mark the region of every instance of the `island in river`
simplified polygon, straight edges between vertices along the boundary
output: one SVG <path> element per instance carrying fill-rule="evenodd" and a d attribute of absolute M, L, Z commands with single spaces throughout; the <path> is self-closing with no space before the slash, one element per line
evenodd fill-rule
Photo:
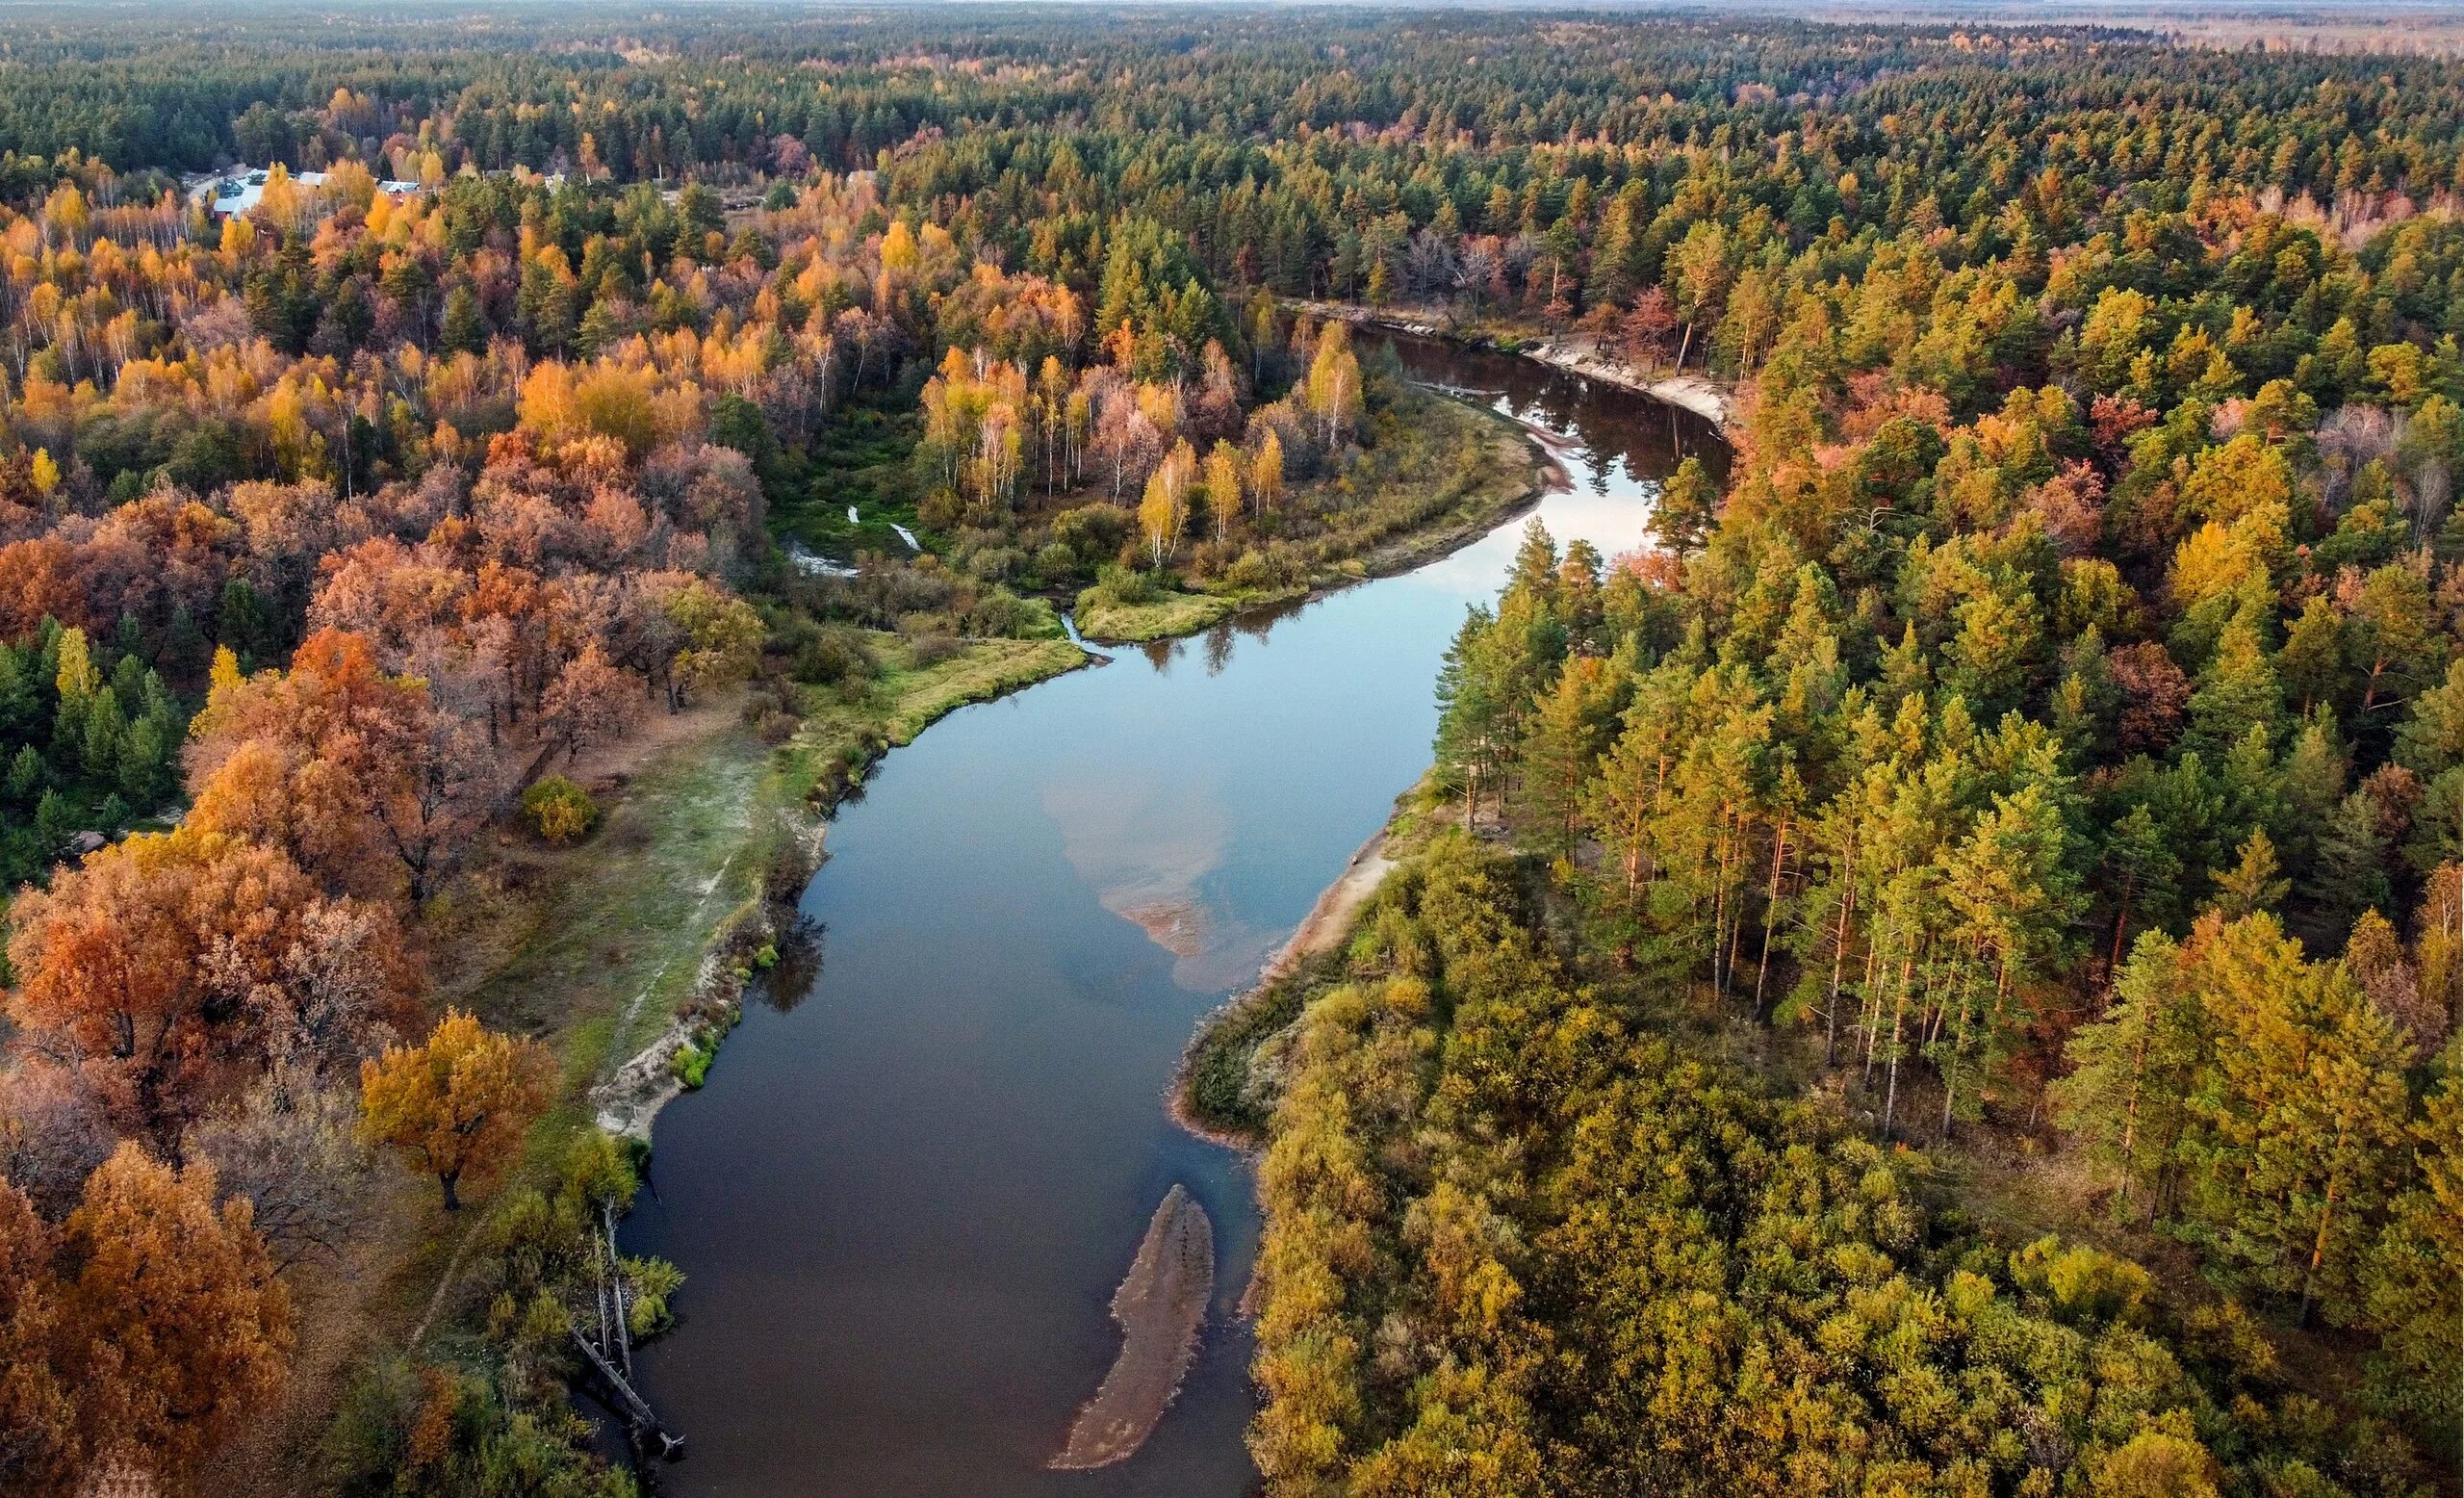
<path fill-rule="evenodd" d="M 1111 1308 L 1124 1334 L 1120 1352 L 1101 1386 L 1074 1421 L 1064 1448 L 1051 1464 L 1055 1470 L 1091 1470 L 1128 1459 L 1144 1441 L 1176 1393 L 1191 1362 L 1213 1286 L 1214 1253 L 1211 1220 L 1184 1186 L 1175 1183 L 1159 1205 Z"/>

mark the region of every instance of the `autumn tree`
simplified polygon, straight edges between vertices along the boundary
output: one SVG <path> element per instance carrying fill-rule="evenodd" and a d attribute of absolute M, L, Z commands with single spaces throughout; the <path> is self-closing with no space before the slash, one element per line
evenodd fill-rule
<path fill-rule="evenodd" d="M 217 1204 L 217 1172 L 202 1161 L 175 1171 L 131 1141 L 95 1173 L 59 1234 L 64 1369 L 76 1394 L 86 1449 L 101 1457 L 116 1454 L 167 1479 L 179 1480 L 199 1459 L 270 1407 L 282 1388 L 293 1334 L 290 1296 L 275 1277 L 244 1198 Z"/>
<path fill-rule="evenodd" d="M 60 1347 L 60 1287 L 53 1267 L 53 1230 L 38 1216 L 23 1192 L 0 1177 L 0 1484 L 13 1492 L 49 1494 L 65 1490 L 77 1446 L 75 1395 L 55 1360 Z"/>
<path fill-rule="evenodd" d="M 2304 1314 L 2320 1302 L 2340 1321 L 2357 1314 L 2357 1279 L 2375 1212 L 2395 1190 L 2405 1133 L 2404 1046 L 2390 1021 L 2371 1006 L 2344 965 L 2310 963 L 2271 915 L 2255 914 L 2229 921 L 2211 914 L 2185 944 L 2154 932 L 2140 939 L 2107 1018 L 2082 1030 L 2070 1046 L 2075 1072 L 2055 1090 L 2066 1125 L 2091 1141 L 2153 1214 L 2216 1255 L 2219 1268 L 2297 1303 Z"/>
<path fill-rule="evenodd" d="M 688 693 L 723 686 L 749 675 L 757 659 L 764 634 L 758 615 L 746 604 L 695 578 L 668 594 L 660 607 L 666 620 L 679 633 L 680 642 L 666 666 L 669 710 L 679 710 Z"/>
<path fill-rule="evenodd" d="M 1190 489 L 1197 478 L 1197 460 L 1190 445 L 1183 441 L 1160 462 L 1149 476 L 1137 513 L 1151 566 L 1160 570 L 1176 549 L 1188 519 Z"/>
<path fill-rule="evenodd" d="M 1263 436 L 1250 459 L 1246 481 L 1255 515 L 1260 517 L 1276 509 L 1282 500 L 1285 484 L 1284 455 L 1279 435 L 1270 426 Z"/>
<path fill-rule="evenodd" d="M 640 707 L 645 688 L 639 677 L 614 664 L 595 639 L 567 662 L 541 700 L 542 721 L 571 758 L 591 744 L 620 736 Z"/>
<path fill-rule="evenodd" d="M 518 1153 L 525 1133 L 552 1098 L 556 1071 L 552 1054 L 540 1042 L 490 1032 L 469 1014 L 449 1009 L 422 1045 L 393 1046 L 362 1064 L 363 1128 L 370 1139 L 396 1147 L 414 1167 L 438 1176 L 448 1211 L 460 1209 L 460 1184 L 490 1185 Z"/>
<path fill-rule="evenodd" d="M 1243 519 L 1245 499 L 1243 466 L 1239 451 L 1226 441 L 1219 440 L 1206 458 L 1203 480 L 1210 522 L 1215 535 L 1221 539 L 1233 536 Z"/>

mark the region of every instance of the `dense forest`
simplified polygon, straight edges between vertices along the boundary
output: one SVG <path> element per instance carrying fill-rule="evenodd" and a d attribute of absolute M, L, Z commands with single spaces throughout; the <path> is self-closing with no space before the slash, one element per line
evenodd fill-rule
<path fill-rule="evenodd" d="M 1275 1492 L 2417 1492 L 2452 1465 L 2462 1380 L 2455 1009 L 2464 988 L 2464 687 L 2452 478 L 2464 459 L 2464 73 L 2430 58 L 2170 48 L 2126 31 L 1354 13 L 938 11 L 908 18 L 715 7 L 657 13 L 11 13 L 0 38 L 0 877 L 8 884 L 0 1150 L 0 1488 L 66 1493 L 111 1474 L 211 1487 L 218 1450 L 285 1410 L 307 1360 L 344 1390 L 283 1475 L 298 1491 L 621 1494 L 634 1480 L 590 1454 L 564 1396 L 573 1330 L 607 1289 L 643 1336 L 664 1324 L 672 1267 L 600 1260 L 594 1226 L 631 1197 L 638 1162 L 578 1119 L 597 1058 L 537 1014 L 463 1009 L 506 851 L 587 837 L 598 810 L 555 766 L 719 702 L 775 745 L 854 719 L 847 775 L 904 683 L 972 649 L 1056 635 L 1055 603 L 1152 632 L 1359 570 L 1414 528 L 1479 515 L 1497 435 L 1296 303 L 1392 310 L 1499 343 L 1578 339 L 1637 370 L 1697 370 L 1732 393 L 1733 461 L 1667 483 L 1646 550 L 1610 559 L 1539 536 L 1446 661 L 1426 849 L 1265 1050 L 1281 1084 L 1239 1104 L 1268 1133 L 1256 1456 Z M 419 1305 L 347 1348 L 300 1310 L 403 1237 L 478 1285 L 435 1341 Z M 218 219 L 190 174 L 265 168 L 259 200 Z"/>

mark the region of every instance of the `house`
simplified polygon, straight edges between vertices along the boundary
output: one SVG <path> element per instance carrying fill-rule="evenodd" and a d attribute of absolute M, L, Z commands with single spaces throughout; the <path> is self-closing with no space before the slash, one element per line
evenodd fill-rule
<path fill-rule="evenodd" d="M 247 213 L 261 201 L 271 168 L 244 168 L 208 178 L 190 189 L 191 201 L 203 209 L 217 221 Z M 379 193 L 397 203 L 416 195 L 423 190 L 418 182 L 383 178 L 375 184 Z M 320 188 L 327 179 L 327 173 L 311 171 L 295 173 L 292 179 L 305 189 Z"/>

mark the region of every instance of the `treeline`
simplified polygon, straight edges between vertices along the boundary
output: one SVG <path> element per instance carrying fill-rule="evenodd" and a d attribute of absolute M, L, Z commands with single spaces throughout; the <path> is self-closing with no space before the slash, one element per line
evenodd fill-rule
<path fill-rule="evenodd" d="M 1467 622 L 1441 681 L 1440 777 L 1468 821 L 1497 820 L 1559 865 L 1593 941 L 1659 993 L 1699 995 L 1743 1020 L 1810 1026 L 1846 1106 L 1882 1139 L 2057 1138 L 2096 1163 L 2113 1212 L 2189 1245 L 2211 1278 L 2271 1314 L 2368 1331 L 2374 1404 L 2450 1450 L 2457 1414 L 2454 1065 L 2464 778 L 2452 477 L 2464 455 L 2448 216 L 2329 224 L 2243 194 L 2194 194 L 2160 213 L 2121 190 L 2075 220 L 2018 198 L 1997 245 L 1923 225 L 1835 258 L 1841 229 L 1739 277 L 1707 336 L 1751 378 L 1728 493 L 1681 469 L 1652 518 L 1658 548 L 1613 563 L 1530 536 L 1504 595 Z"/>
<path fill-rule="evenodd" d="M 1099 34 L 1065 13 L 958 10 L 940 17 L 798 17 L 716 6 L 690 13 L 535 9 L 431 19 L 271 13 L 238 23 L 165 12 L 98 21 L 71 9 L 28 12 L 10 39 L 19 85 L 0 106 L 0 148 L 25 158 L 76 152 L 118 168 L 203 169 L 217 160 L 396 163 L 440 168 L 606 170 L 621 179 L 873 168 L 884 151 L 939 142 L 997 177 L 1006 130 L 1065 129 L 1082 152 L 1091 194 L 1165 194 L 1209 215 L 1246 178 L 1279 226 L 1226 241 L 1167 214 L 1221 271 L 1245 243 L 1270 267 L 1398 209 L 1419 229 L 1449 200 L 1462 228 L 1488 229 L 1485 155 L 1506 158 L 1505 188 L 1520 198 L 1526 160 L 1547 178 L 1554 162 L 1679 145 L 1759 155 L 1784 136 L 1814 156 L 1779 164 L 1807 194 L 1889 194 L 1905 158 L 1904 212 L 1932 191 L 1948 219 L 2019 159 L 2045 149 L 2108 181 L 2163 174 L 2331 195 L 2409 174 L 2416 193 L 2452 185 L 2455 82 L 2435 59 L 2173 51 L 2128 32 L 2092 28 L 1824 27 L 1761 18 L 1750 26 L 1674 18 L 1640 28 L 1578 14 L 1517 20 L 1441 14 L 1145 13 Z M 1995 97 L 2025 99 L 2026 121 L 1993 116 Z M 2066 115 L 2086 132 L 2033 127 Z"/>

